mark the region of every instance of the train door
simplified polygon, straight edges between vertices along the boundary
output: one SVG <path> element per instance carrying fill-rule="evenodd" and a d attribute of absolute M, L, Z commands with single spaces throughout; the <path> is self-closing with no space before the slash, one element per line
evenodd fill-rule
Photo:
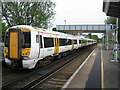
<path fill-rule="evenodd" d="M 74 48 L 74 40 L 72 40 L 72 51 Z"/>
<path fill-rule="evenodd" d="M 9 29 L 9 33 L 8 31 L 9 35 L 9 42 L 8 53 L 8 57 L 12 59 L 20 59 L 21 55 L 21 49 L 22 51 L 21 47 L 20 43 L 21 45 L 21 30 L 19 29 Z"/>
<path fill-rule="evenodd" d="M 54 47 L 55 46 L 54 50 L 54 54 L 58 54 L 59 52 L 59 39 L 58 38 L 54 38 L 54 45 L 55 43 Z"/>
<path fill-rule="evenodd" d="M 38 47 L 39 49 L 38 54 L 38 58 L 43 58 L 43 53 L 44 49 L 43 46 L 43 42 L 42 35 L 37 35 L 39 46 Z"/>

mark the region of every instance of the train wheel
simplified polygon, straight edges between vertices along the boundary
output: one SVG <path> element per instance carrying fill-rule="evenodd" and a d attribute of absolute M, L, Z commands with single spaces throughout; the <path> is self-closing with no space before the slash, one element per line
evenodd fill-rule
<path fill-rule="evenodd" d="M 60 55 L 59 53 L 57 57 L 58 59 L 62 57 L 61 53 Z"/>

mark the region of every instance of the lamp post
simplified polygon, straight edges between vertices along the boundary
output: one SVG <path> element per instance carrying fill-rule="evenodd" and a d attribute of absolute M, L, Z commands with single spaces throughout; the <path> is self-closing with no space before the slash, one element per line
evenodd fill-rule
<path fill-rule="evenodd" d="M 65 24 L 66 26 L 66 20 L 64 20 Z"/>
<path fill-rule="evenodd" d="M 65 24 L 64 26 L 64 30 L 65 30 L 66 22 L 66 20 L 64 20 Z"/>

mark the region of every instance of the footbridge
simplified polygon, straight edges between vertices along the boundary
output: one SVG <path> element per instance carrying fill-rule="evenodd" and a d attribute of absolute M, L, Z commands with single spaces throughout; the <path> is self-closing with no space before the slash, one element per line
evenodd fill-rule
<path fill-rule="evenodd" d="M 97 25 L 56 25 L 57 32 L 58 31 L 66 33 L 106 33 L 106 31 L 109 31 L 114 29 L 115 27 L 115 25 L 109 24 L 101 24 Z"/>
<path fill-rule="evenodd" d="M 66 33 L 75 35 L 79 35 L 83 33 L 103 33 L 104 35 L 104 40 L 102 41 L 105 41 L 104 44 L 106 47 L 107 50 L 109 46 L 110 49 L 114 47 L 113 44 L 115 37 L 115 30 L 116 26 L 112 24 L 98 24 L 100 25 L 96 24 L 98 25 L 56 25 L 56 29 L 57 31 Z"/>

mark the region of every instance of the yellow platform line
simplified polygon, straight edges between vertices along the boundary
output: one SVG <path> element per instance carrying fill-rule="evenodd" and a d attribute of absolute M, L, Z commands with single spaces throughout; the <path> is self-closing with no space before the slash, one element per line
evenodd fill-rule
<path fill-rule="evenodd" d="M 104 70 L 103 57 L 103 53 L 101 48 L 101 84 L 102 90 L 104 90 Z"/>

